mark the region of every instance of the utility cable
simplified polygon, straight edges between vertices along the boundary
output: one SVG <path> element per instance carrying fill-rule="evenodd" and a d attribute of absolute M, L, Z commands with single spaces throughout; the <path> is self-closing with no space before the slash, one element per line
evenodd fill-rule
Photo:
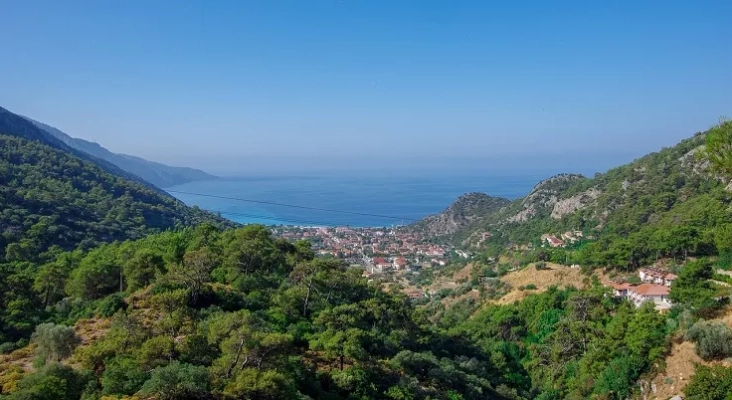
<path fill-rule="evenodd" d="M 173 190 L 166 190 L 170 193 L 173 193 L 221 199 L 222 199 L 269 205 L 302 209 L 347 214 L 365 216 L 391 219 L 398 220 L 418 221 L 418 219 L 383 215 L 340 210 L 321 208 L 296 205 L 286 204 L 273 202 L 239 198 L 206 194 L 188 192 Z"/>

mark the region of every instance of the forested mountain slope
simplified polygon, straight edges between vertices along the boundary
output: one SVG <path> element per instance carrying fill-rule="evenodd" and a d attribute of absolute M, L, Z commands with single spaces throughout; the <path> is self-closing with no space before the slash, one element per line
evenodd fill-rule
<path fill-rule="evenodd" d="M 481 242 L 481 246 L 501 246 L 533 243 L 538 244 L 542 235 L 548 233 L 559 235 L 567 231 L 582 231 L 586 237 L 593 236 L 598 239 L 585 246 L 582 262 L 591 264 L 620 266 L 639 265 L 659 257 L 673 257 L 692 254 L 709 255 L 732 247 L 723 232 L 732 222 L 732 214 L 729 209 L 730 193 L 725 187 L 727 182 L 710 171 L 708 162 L 697 155 L 705 140 L 705 134 L 700 133 L 670 148 L 666 148 L 592 178 L 568 174 L 555 176 L 537 184 L 529 194 L 496 211 L 473 217 L 473 222 L 451 236 L 455 242 L 465 246 L 475 245 L 489 231 L 491 240 Z"/>
<path fill-rule="evenodd" d="M 224 220 L 206 212 L 188 207 L 183 203 L 153 187 L 112 174 L 94 163 L 62 150 L 64 146 L 42 137 L 35 141 L 21 138 L 25 132 L 29 138 L 35 138 L 33 131 L 16 131 L 16 136 L 0 135 L 0 234 L 0 256 L 10 261 L 37 260 L 50 256 L 44 253 L 57 246 L 68 250 L 79 246 L 87 248 L 102 242 L 142 237 L 148 234 L 208 221 L 229 225 Z M 44 143 L 57 144 L 57 148 Z"/>
<path fill-rule="evenodd" d="M 164 193 L 155 186 L 132 173 L 128 172 L 109 162 L 82 151 L 76 149 L 68 145 L 61 140 L 42 129 L 26 118 L 13 113 L 6 109 L 0 107 L 0 134 L 17 137 L 42 143 L 56 149 L 63 151 L 81 159 L 91 162 L 97 165 L 107 173 L 125 178 L 137 182 Z"/>
<path fill-rule="evenodd" d="M 69 146 L 75 149 L 111 163 L 128 172 L 134 174 L 155 185 L 163 188 L 177 185 L 197 180 L 212 179 L 216 177 L 203 171 L 192 168 L 170 166 L 129 155 L 113 153 L 96 143 L 72 137 L 58 129 L 37 121 L 29 119 L 33 124 Z"/>

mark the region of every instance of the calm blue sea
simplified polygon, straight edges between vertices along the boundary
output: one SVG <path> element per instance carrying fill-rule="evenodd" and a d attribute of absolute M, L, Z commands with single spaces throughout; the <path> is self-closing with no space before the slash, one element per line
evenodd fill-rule
<path fill-rule="evenodd" d="M 499 176 L 466 173 L 468 174 L 383 176 L 259 176 L 228 178 L 194 182 L 169 188 L 171 194 L 188 204 L 212 211 L 239 223 L 260 223 L 270 225 L 326 225 L 376 227 L 406 224 L 443 210 L 462 194 L 475 191 L 513 199 L 524 196 L 542 178 L 538 175 Z M 236 200 L 241 199 L 367 214 L 375 214 L 395 217 L 390 218 L 314 210 Z"/>

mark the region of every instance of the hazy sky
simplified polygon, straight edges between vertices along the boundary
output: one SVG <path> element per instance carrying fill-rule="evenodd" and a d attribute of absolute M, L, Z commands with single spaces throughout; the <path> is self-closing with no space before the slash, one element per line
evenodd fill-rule
<path fill-rule="evenodd" d="M 343 168 L 370 165 L 498 165 L 505 167 L 553 165 L 559 168 L 602 169 L 674 143 L 714 123 L 719 116 L 732 114 L 731 1 L 405 1 L 345 0 L 323 1 L 26 1 L 3 1 L 1 15 L 0 106 L 45 122 L 74 136 L 96 141 L 110 149 L 159 161 L 233 172 L 258 166 L 261 170 L 311 167 L 337 161 Z"/>

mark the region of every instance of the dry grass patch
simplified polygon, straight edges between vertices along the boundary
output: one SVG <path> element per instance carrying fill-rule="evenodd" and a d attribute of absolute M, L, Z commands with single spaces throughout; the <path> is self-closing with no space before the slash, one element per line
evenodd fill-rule
<path fill-rule="evenodd" d="M 664 371 L 655 376 L 652 382 L 652 389 L 655 389 L 650 398 L 653 399 L 664 400 L 681 393 L 690 381 L 694 373 L 696 365 L 700 364 L 707 366 L 719 365 L 730 366 L 728 361 L 707 362 L 701 359 L 696 353 L 694 343 L 687 341 L 679 343 L 673 343 L 670 353 L 666 356 L 665 363 L 666 367 Z"/>
<path fill-rule="evenodd" d="M 547 263 L 544 269 L 537 270 L 533 264 L 526 268 L 516 271 L 511 272 L 502 277 L 501 280 L 510 285 L 512 290 L 495 302 L 502 304 L 508 304 L 519 301 L 532 294 L 546 291 L 549 287 L 554 286 L 565 288 L 571 286 L 578 288 L 584 288 L 588 286 L 587 282 L 588 278 L 581 273 L 580 269 L 564 266 L 557 264 Z M 518 287 L 525 287 L 531 284 L 536 286 L 536 290 L 519 290 Z"/>
<path fill-rule="evenodd" d="M 93 318 L 89 319 L 81 319 L 75 324 L 74 328 L 76 335 L 80 338 L 81 342 L 80 346 L 88 346 L 103 336 L 109 329 L 111 325 L 111 320 L 104 318 Z"/>
<path fill-rule="evenodd" d="M 464 267 L 454 273 L 452 277 L 448 277 L 444 275 L 441 275 L 434 280 L 434 282 L 427 288 L 432 292 L 438 292 L 443 289 L 454 289 L 460 286 L 462 284 L 456 283 L 460 280 L 469 280 L 470 278 L 473 267 L 473 263 L 469 263 Z"/>
<path fill-rule="evenodd" d="M 0 393 L 7 393 L 16 389 L 18 382 L 22 379 L 23 375 L 33 371 L 33 362 L 35 345 L 30 345 L 14 351 L 10 354 L 0 355 Z"/>
<path fill-rule="evenodd" d="M 728 307 L 723 311 L 723 315 L 719 317 L 712 320 L 712 321 L 716 321 L 724 323 L 727 327 L 732 328 L 732 307 Z"/>
<path fill-rule="evenodd" d="M 658 374 L 652 381 L 652 388 L 656 388 L 651 398 L 658 399 L 667 399 L 682 392 L 693 374 L 697 364 L 707 364 L 695 353 L 695 345 L 691 342 L 685 341 L 681 343 L 674 343 L 669 354 L 665 359 L 666 367 L 664 372 Z"/>

